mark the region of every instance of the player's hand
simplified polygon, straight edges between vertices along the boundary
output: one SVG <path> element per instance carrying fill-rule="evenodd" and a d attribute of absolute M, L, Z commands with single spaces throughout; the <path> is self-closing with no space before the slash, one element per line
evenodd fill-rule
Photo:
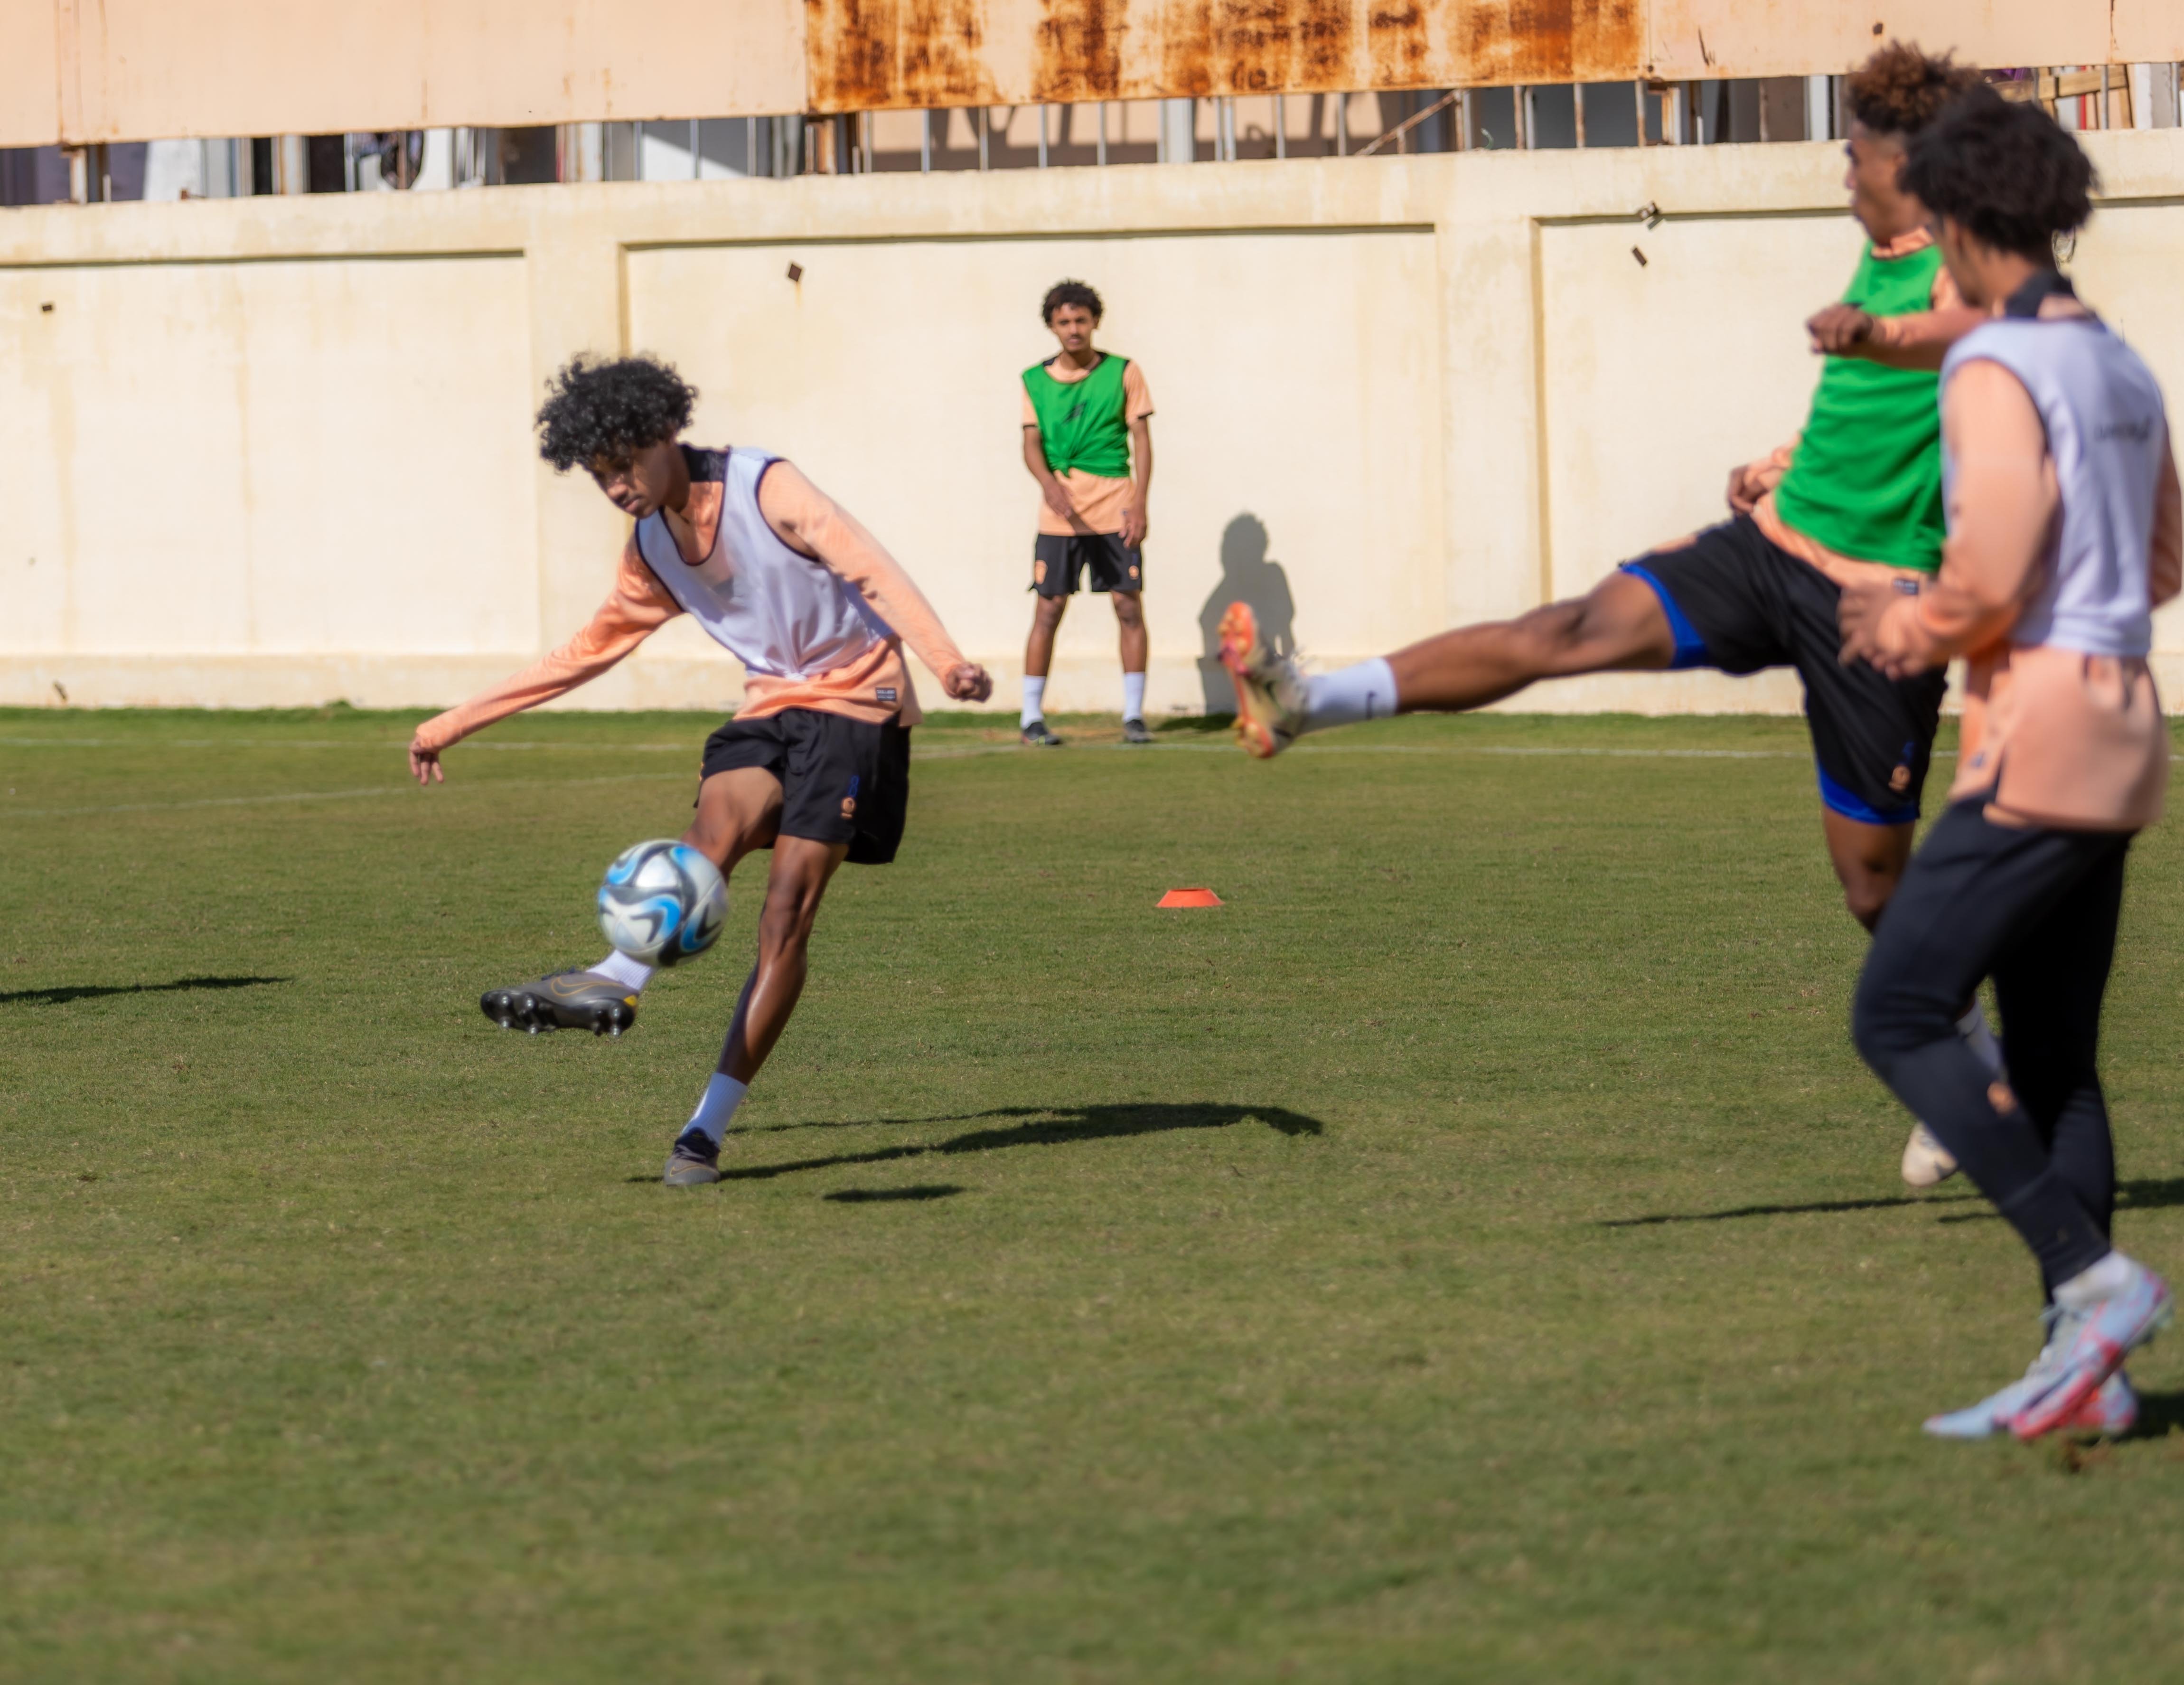
<path fill-rule="evenodd" d="M 435 782 L 445 782 L 438 750 L 421 747 L 413 741 L 409 750 L 409 762 L 411 773 L 421 786 Z"/>
<path fill-rule="evenodd" d="M 1807 321 L 1806 326 L 1811 338 L 1811 349 L 1815 354 L 1852 354 L 1871 338 L 1875 321 L 1869 313 L 1854 304 L 1832 304 Z"/>
<path fill-rule="evenodd" d="M 953 667 L 942 678 L 944 690 L 953 700 L 983 702 L 991 696 L 994 683 L 987 670 L 978 664 L 965 662 Z"/>
<path fill-rule="evenodd" d="M 1043 484 L 1043 496 L 1046 507 L 1053 513 L 1065 521 L 1072 519 L 1075 512 L 1066 490 L 1058 479 L 1050 477 Z"/>
<path fill-rule="evenodd" d="M 1847 584 L 1840 591 L 1838 620 L 1842 639 L 1840 660 L 1845 666 L 1865 660 L 1892 678 L 1905 678 L 1923 669 L 1923 664 L 1884 649 L 1883 619 L 1901 594 L 1896 580 L 1882 578 Z"/>
<path fill-rule="evenodd" d="M 1755 464 L 1741 464 L 1732 468 L 1729 477 L 1726 497 L 1729 509 L 1735 515 L 1749 515 L 1767 489 L 1762 477 L 1754 471 Z"/>
<path fill-rule="evenodd" d="M 1146 517 L 1141 506 L 1134 504 L 1124 508 L 1118 536 L 1124 548 L 1135 548 L 1142 544 L 1149 530 Z"/>

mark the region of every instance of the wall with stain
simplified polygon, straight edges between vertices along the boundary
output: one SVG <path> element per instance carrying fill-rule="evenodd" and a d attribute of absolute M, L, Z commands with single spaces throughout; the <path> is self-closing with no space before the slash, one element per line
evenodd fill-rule
<path fill-rule="evenodd" d="M 1014 706 L 1037 493 L 1019 458 L 1020 373 L 1050 350 L 1036 306 L 1051 281 L 1081 276 L 1106 294 L 1102 343 L 1144 362 L 1157 405 L 1147 597 L 1156 709 L 1204 707 L 1209 618 L 1239 590 L 1287 604 L 1295 643 L 1334 663 L 1586 589 L 1619 561 L 1718 516 L 1727 469 L 1796 430 L 1817 375 L 1800 323 L 1841 288 L 1858 254 L 1832 145 L 1780 144 L 584 187 L 31 209 L 0 215 L 0 458 L 19 466 L 0 505 L 0 702 L 166 705 L 446 704 L 573 633 L 606 591 L 625 524 L 582 476 L 557 477 L 535 458 L 530 417 L 550 372 L 577 351 L 658 350 L 700 386 L 699 438 L 787 453 L 880 533 Z M 2184 237 L 2184 130 L 2087 136 L 2107 192 L 2072 264 L 2085 295 L 2184 393 L 2184 314 L 2174 310 L 2174 254 Z M 1613 675 L 1536 689 L 1521 707 L 1711 711 L 1796 707 L 1793 678 Z M 741 691 L 736 666 L 682 625 L 572 700 L 577 706 L 728 706 Z M 1058 710 L 1115 706 L 1112 617 L 1087 600 L 1067 620 L 1050 698 Z M 2184 608 L 2158 620 L 2162 682 L 2184 689 Z M 464 446 L 460 475 L 429 472 L 412 447 L 421 427 Z"/>
<path fill-rule="evenodd" d="M 1789 0 L 0 0 L 0 145 L 412 128 L 896 109 L 1177 97 L 1823 73 L 1848 69 L 1887 33 L 1994 65 L 2184 59 L 2184 5 L 2164 0 L 1880 0 L 1867 8 Z"/>

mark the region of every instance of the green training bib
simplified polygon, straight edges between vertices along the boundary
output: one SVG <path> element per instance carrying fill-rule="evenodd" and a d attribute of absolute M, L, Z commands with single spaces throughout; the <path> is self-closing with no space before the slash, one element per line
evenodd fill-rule
<path fill-rule="evenodd" d="M 1827 360 L 1791 467 L 1774 493 L 1774 508 L 1786 524 L 1845 556 L 1930 572 L 1938 569 L 1944 527 L 1936 373 L 1887 368 L 1862 358 L 1830 356 Z M 1908 315 L 1929 310 L 1942 257 L 1935 245 L 1898 259 L 1876 259 L 1869 243 L 1844 299 L 1876 317 Z"/>
<path fill-rule="evenodd" d="M 1112 354 L 1105 354 L 1082 381 L 1067 383 L 1055 380 L 1044 362 L 1024 371 L 1022 379 L 1039 425 L 1045 458 L 1050 469 L 1058 475 L 1075 469 L 1101 478 L 1128 478 L 1129 472 L 1128 426 L 1124 415 L 1123 376 L 1128 360 Z"/>

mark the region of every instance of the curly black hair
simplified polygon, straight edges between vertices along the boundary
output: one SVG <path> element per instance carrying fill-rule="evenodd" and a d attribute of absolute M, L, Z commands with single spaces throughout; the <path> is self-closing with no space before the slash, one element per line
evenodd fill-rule
<path fill-rule="evenodd" d="M 1104 315 L 1103 304 L 1099 293 L 1089 284 L 1075 279 L 1065 279 L 1050 288 L 1044 297 L 1041 307 L 1041 321 L 1050 326 L 1055 311 L 1066 305 L 1075 305 L 1089 310 L 1096 324 Z"/>
<path fill-rule="evenodd" d="M 2035 103 L 2008 102 L 1983 88 L 1961 99 L 1912 142 L 1900 183 L 1935 215 L 1952 219 L 1986 246 L 2048 264 L 2054 262 L 2058 241 L 2081 227 L 2092 215 L 2091 193 L 2098 183 L 2094 168 L 2075 142 Z"/>
<path fill-rule="evenodd" d="M 677 437 L 690 424 L 697 392 L 669 365 L 650 355 L 638 355 L 603 360 L 580 354 L 551 378 L 547 399 L 537 416 L 542 456 L 560 471 L 600 461 L 625 464 L 634 452 Z"/>
<path fill-rule="evenodd" d="M 1981 83 L 1981 75 L 1975 67 L 1957 64 L 1947 53 L 1933 58 L 1912 43 L 1892 41 L 1877 50 L 1847 79 L 1846 98 L 1851 114 L 1861 126 L 1877 134 L 1912 136 L 1927 128 L 1952 101 Z"/>

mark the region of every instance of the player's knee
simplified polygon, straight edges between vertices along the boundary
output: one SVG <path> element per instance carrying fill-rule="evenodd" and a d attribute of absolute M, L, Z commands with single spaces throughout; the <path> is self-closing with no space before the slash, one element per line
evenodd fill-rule
<path fill-rule="evenodd" d="M 1892 872 L 1858 868 L 1843 873 L 1841 879 L 1846 907 L 1852 918 L 1869 932 L 1876 926 L 1896 889 L 1897 874 Z"/>
<path fill-rule="evenodd" d="M 1067 600 L 1065 596 L 1056 595 L 1053 596 L 1041 595 L 1035 599 L 1035 622 L 1041 626 L 1050 629 L 1058 624 L 1063 615 Z"/>
<path fill-rule="evenodd" d="M 1115 593 L 1113 596 L 1114 609 L 1117 620 L 1123 628 L 1134 629 L 1144 623 L 1141 600 L 1136 594 Z"/>
<path fill-rule="evenodd" d="M 1552 667 L 1568 661 L 1583 648 L 1588 636 L 1585 600 L 1551 603 L 1525 614 L 1517 623 L 1533 649 L 1542 667 Z"/>

